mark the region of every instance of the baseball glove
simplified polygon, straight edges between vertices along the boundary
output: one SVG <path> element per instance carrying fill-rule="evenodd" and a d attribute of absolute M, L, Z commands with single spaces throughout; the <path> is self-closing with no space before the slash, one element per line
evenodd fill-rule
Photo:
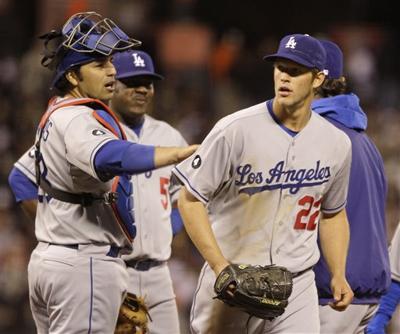
<path fill-rule="evenodd" d="M 224 268 L 217 278 L 214 285 L 214 290 L 217 298 L 229 305 L 236 307 L 255 317 L 272 320 L 274 318 L 283 314 L 288 303 L 288 299 L 292 291 L 292 273 L 283 267 L 273 265 L 265 266 L 256 266 L 241 264 L 231 264 Z"/>
<path fill-rule="evenodd" d="M 128 292 L 120 308 L 119 313 L 115 334 L 143 334 L 148 333 L 148 320 L 152 321 L 149 314 L 148 309 L 144 302 L 144 299 L 133 294 Z"/>

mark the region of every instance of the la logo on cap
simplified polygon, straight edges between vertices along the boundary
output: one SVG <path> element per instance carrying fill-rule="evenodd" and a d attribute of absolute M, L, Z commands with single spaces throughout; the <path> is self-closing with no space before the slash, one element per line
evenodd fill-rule
<path fill-rule="evenodd" d="M 145 63 L 143 58 L 138 55 L 137 53 L 133 53 L 132 55 L 134 60 L 134 63 L 135 67 L 145 67 Z"/>
<path fill-rule="evenodd" d="M 295 49 L 295 48 L 297 44 L 296 39 L 295 41 L 295 37 L 291 36 L 293 37 L 290 37 L 288 42 L 286 43 L 285 48 L 290 48 Z"/>

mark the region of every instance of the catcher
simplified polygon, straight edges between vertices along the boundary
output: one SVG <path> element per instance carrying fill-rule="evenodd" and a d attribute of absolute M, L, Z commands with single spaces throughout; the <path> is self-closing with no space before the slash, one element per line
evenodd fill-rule
<path fill-rule="evenodd" d="M 128 292 L 120 308 L 115 334 L 144 334 L 148 333 L 148 321 L 152 319 L 149 314 L 147 306 L 145 304 L 144 299 L 133 294 Z"/>

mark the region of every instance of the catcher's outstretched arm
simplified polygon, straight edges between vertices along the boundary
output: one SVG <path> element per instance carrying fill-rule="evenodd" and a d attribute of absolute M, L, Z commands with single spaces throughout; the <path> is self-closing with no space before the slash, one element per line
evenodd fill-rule
<path fill-rule="evenodd" d="M 197 149 L 198 145 L 194 145 L 182 147 L 157 147 L 150 145 L 137 144 L 121 140 L 111 140 L 103 145 L 98 151 L 94 159 L 94 165 L 100 179 L 105 180 L 117 175 L 121 175 L 125 173 L 132 174 L 137 174 L 180 162 L 188 157 Z"/>
<path fill-rule="evenodd" d="M 345 209 L 344 209 L 333 215 L 324 215 L 320 224 L 319 233 L 322 251 L 330 272 L 331 274 L 331 287 L 333 296 L 335 300 L 330 306 L 335 310 L 344 311 L 351 302 L 354 295 L 345 277 L 347 255 L 350 235 L 349 226 Z"/>
<path fill-rule="evenodd" d="M 185 147 L 156 147 L 155 150 L 154 163 L 156 168 L 157 168 L 172 164 L 175 164 L 187 158 L 194 153 L 197 149 L 199 145 L 195 144 L 196 145 L 192 145 Z"/>
<path fill-rule="evenodd" d="M 186 231 L 196 247 L 215 273 L 217 276 L 229 263 L 224 257 L 218 245 L 210 225 L 206 209 L 203 204 L 187 191 L 185 187 L 182 187 L 178 201 L 178 207 L 182 217 Z"/>

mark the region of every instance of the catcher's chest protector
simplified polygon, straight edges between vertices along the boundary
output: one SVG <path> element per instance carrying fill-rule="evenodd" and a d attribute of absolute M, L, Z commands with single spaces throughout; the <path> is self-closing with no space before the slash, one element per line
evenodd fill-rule
<path fill-rule="evenodd" d="M 38 160 L 41 156 L 40 149 L 40 142 L 44 128 L 51 114 L 63 107 L 78 105 L 83 105 L 87 106 L 93 110 L 93 117 L 114 134 L 118 138 L 122 140 L 126 140 L 126 136 L 116 116 L 105 104 L 98 100 L 87 98 L 81 99 L 65 100 L 59 103 L 55 103 L 55 98 L 49 102 L 49 106 L 46 112 L 41 119 L 39 126 L 40 135 L 36 147 L 37 175 L 38 185 L 43 186 L 44 190 L 57 199 L 69 202 L 69 198 L 75 199 L 78 195 L 60 191 L 51 187 L 43 182 L 40 176 L 39 165 Z M 101 198 L 105 204 L 110 205 L 117 221 L 127 239 L 132 242 L 136 234 L 136 229 L 134 217 L 133 202 L 132 198 L 133 190 L 130 176 L 123 174 L 124 175 L 114 177 L 111 191 L 106 194 L 105 199 Z M 99 200 L 94 196 L 92 200 Z"/>

